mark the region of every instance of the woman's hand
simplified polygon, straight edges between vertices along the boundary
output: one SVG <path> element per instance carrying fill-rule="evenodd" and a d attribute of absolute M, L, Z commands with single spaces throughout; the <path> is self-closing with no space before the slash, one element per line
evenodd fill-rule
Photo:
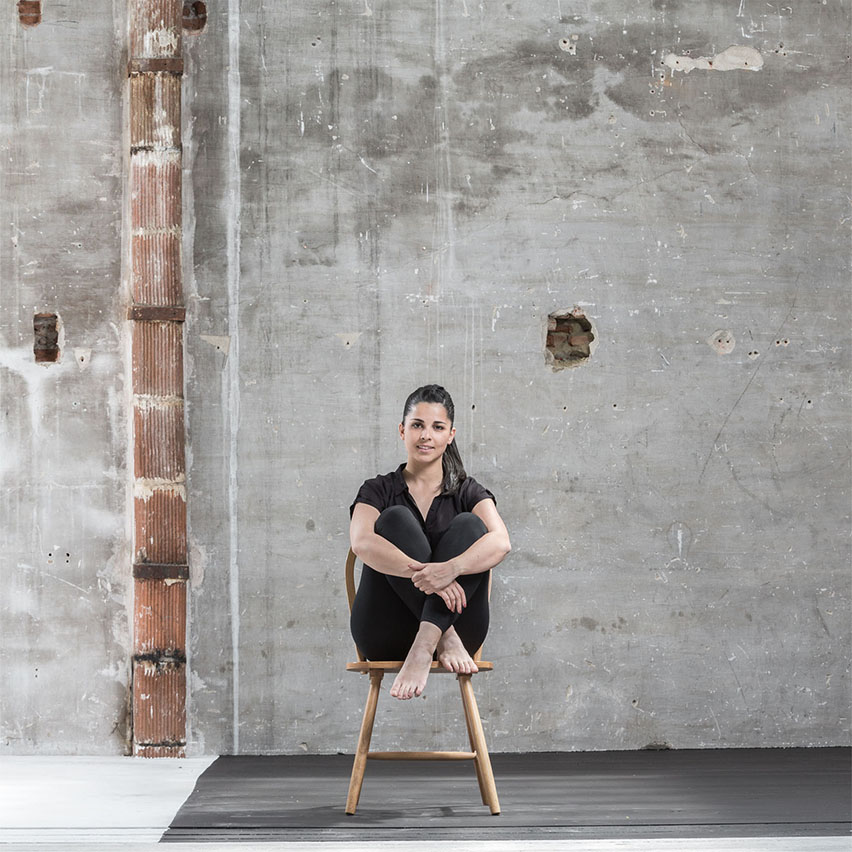
<path fill-rule="evenodd" d="M 412 581 L 416 588 L 427 594 L 437 593 L 446 588 L 457 579 L 458 573 L 451 562 L 440 562 L 436 563 L 412 563 L 408 566 L 413 572 Z"/>
<path fill-rule="evenodd" d="M 466 604 L 466 596 L 463 588 L 454 580 L 450 585 L 437 593 L 444 601 L 448 609 L 453 612 L 461 613 Z"/>

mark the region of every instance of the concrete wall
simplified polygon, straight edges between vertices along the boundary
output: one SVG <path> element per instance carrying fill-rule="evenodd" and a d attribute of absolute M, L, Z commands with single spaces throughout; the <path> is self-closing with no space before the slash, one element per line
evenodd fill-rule
<path fill-rule="evenodd" d="M 127 592 L 130 588 L 127 488 L 126 363 L 124 348 L 126 300 L 121 283 L 123 180 L 122 59 L 125 50 L 123 9 L 110 2 L 46 4 L 42 23 L 30 29 L 19 26 L 15 2 L 0 9 L 0 414 L 0 749 L 17 753 L 120 753 L 125 747 L 130 646 Z M 38 312 L 57 313 L 61 325 L 59 362 L 35 364 L 33 318 Z"/>
<path fill-rule="evenodd" d="M 190 750 L 197 753 L 352 751 L 366 683 L 341 669 L 351 654 L 342 581 L 349 504 L 362 480 L 403 460 L 395 430 L 404 396 L 422 381 L 442 381 L 456 397 L 459 444 L 469 472 L 495 491 L 515 549 L 496 573 L 488 652 L 498 670 L 476 682 L 487 733 L 494 751 L 848 744 L 849 740 L 849 2 L 779 4 L 692 2 L 505 3 L 439 0 L 281 3 L 233 2 L 209 5 L 208 27 L 187 40 L 184 94 L 185 255 L 191 555 Z M 120 44 L 111 4 L 94 3 L 72 24 L 12 33 L 3 46 L 3 152 L 3 221 L 19 223 L 0 244 L 2 300 L 3 526 L 2 730 L 8 751 L 109 751 L 121 748 L 128 639 L 123 596 L 129 575 L 119 223 L 122 185 Z M 435 678 L 427 700 L 381 709 L 377 747 L 395 747 L 416 725 L 423 746 L 453 747 L 463 731 L 451 680 Z M 555 372 L 544 357 L 548 314 L 578 306 L 591 320 L 597 344 L 586 364 Z M 66 328 L 66 345 L 92 348 L 88 370 L 68 360 L 47 368 L 29 362 L 32 312 L 56 305 Z M 77 120 L 74 84 L 59 72 L 86 73 L 85 120 Z M 49 65 L 47 95 L 39 102 L 31 76 Z M 57 542 L 80 562 L 47 566 Z M 85 229 L 87 251 L 74 255 L 74 228 Z"/>

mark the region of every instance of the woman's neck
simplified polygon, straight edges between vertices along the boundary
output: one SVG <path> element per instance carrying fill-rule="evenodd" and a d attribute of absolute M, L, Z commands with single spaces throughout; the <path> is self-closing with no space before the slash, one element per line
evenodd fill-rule
<path fill-rule="evenodd" d="M 442 460 L 440 458 L 423 465 L 414 460 L 409 459 L 403 471 L 407 484 L 422 488 L 436 491 L 440 490 L 443 477 L 443 469 Z"/>

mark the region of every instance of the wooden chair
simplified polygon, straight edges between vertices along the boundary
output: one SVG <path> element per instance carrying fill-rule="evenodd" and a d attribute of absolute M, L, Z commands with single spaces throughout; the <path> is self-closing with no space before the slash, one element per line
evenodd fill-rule
<path fill-rule="evenodd" d="M 368 759 L 391 760 L 473 760 L 483 804 L 489 807 L 494 816 L 501 812 L 491 764 L 480 716 L 471 683 L 471 674 L 457 674 L 471 751 L 415 751 L 385 752 L 369 750 L 382 679 L 386 673 L 395 673 L 401 669 L 404 661 L 367 661 L 356 645 L 357 661 L 346 664 L 346 670 L 369 675 L 370 684 L 354 760 L 345 813 L 352 815 L 356 811 Z M 350 612 L 356 591 L 354 573 L 356 556 L 350 548 L 345 567 L 346 588 Z M 481 660 L 481 647 L 473 657 L 480 672 L 493 671 L 493 663 Z M 432 662 L 431 674 L 450 673 L 438 662 Z"/>

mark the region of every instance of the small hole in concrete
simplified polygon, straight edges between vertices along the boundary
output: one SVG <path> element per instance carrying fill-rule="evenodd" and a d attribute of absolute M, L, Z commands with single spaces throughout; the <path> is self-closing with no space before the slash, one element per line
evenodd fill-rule
<path fill-rule="evenodd" d="M 22 26 L 31 27 L 38 25 L 42 21 L 41 0 L 19 0 L 17 5 L 18 11 L 19 21 Z"/>
<path fill-rule="evenodd" d="M 591 323 L 580 308 L 576 307 L 569 311 L 559 311 L 549 315 L 546 343 L 546 360 L 556 370 L 573 367 L 583 363 L 590 357 L 593 343 L 596 339 Z"/>
<path fill-rule="evenodd" d="M 34 332 L 34 344 L 33 348 L 36 363 L 53 363 L 58 361 L 60 352 L 59 347 L 59 319 L 56 313 L 36 313 L 33 320 Z"/>
<path fill-rule="evenodd" d="M 199 32 L 205 27 L 207 20 L 207 11 L 205 2 L 183 2 L 182 23 L 183 29 L 190 33 Z"/>

